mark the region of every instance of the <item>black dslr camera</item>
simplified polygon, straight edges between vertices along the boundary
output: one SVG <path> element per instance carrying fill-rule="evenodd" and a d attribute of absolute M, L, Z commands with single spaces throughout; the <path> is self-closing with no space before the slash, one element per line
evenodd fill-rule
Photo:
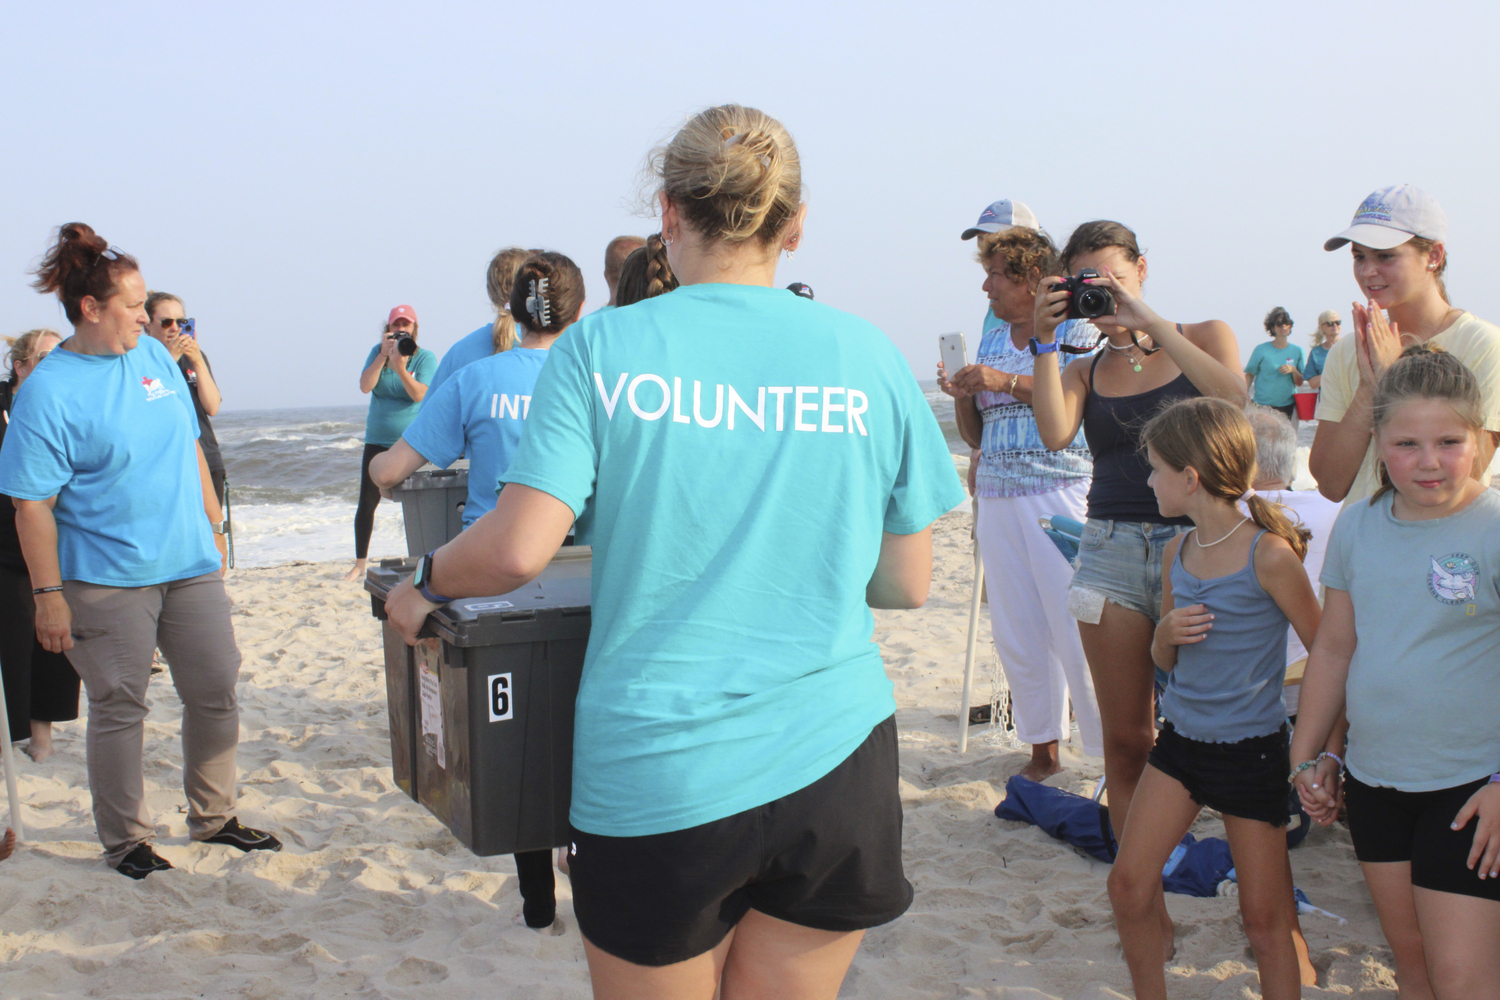
<path fill-rule="evenodd" d="M 1051 285 L 1051 291 L 1066 290 L 1071 294 L 1067 319 L 1091 319 L 1115 314 L 1117 307 L 1113 294 L 1106 288 L 1085 283 L 1088 279 L 1099 278 L 1099 272 L 1092 268 L 1084 268 L 1078 274 Z"/>
<path fill-rule="evenodd" d="M 400 354 L 408 358 L 412 356 L 416 353 L 418 346 L 415 339 L 410 335 L 398 332 L 393 334 L 393 338 L 396 342 L 397 350 Z"/>

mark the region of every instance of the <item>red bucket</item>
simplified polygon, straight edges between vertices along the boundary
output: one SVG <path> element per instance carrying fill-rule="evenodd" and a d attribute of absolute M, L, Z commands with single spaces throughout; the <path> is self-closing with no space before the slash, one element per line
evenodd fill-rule
<path fill-rule="evenodd" d="M 1319 394 L 1316 392 L 1294 393 L 1294 401 L 1298 418 L 1302 420 L 1313 420 Z"/>

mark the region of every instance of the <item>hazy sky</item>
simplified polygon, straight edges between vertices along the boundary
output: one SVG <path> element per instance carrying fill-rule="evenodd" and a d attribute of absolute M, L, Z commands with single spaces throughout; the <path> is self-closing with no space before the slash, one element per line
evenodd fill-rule
<path fill-rule="evenodd" d="M 1451 217 L 1449 285 L 1455 304 L 1500 321 L 1500 288 L 1481 276 L 1482 233 L 1500 227 L 1496 129 L 1496 4 L 978 4 L 424 4 L 7 4 L 0 16 L 7 52 L 0 64 L 0 192 L 0 333 L 66 324 L 58 304 L 27 288 L 28 272 L 58 224 L 81 219 L 139 259 L 149 286 L 183 296 L 231 409 L 359 403 L 358 373 L 390 307 L 409 302 L 420 315 L 423 345 L 441 350 L 491 317 L 482 279 L 491 253 L 506 244 L 555 248 L 575 258 L 590 284 L 590 309 L 606 301 L 601 252 L 610 236 L 659 228 L 634 212 L 645 153 L 699 107 L 731 100 L 760 107 L 781 119 L 800 144 L 810 212 L 802 249 L 777 280 L 810 282 L 820 299 L 882 326 L 923 378 L 931 378 L 939 332 L 965 330 L 972 352 L 985 305 L 972 245 L 957 238 L 994 198 L 1025 200 L 1059 241 L 1080 221 L 1113 217 L 1136 229 L 1149 259 L 1148 301 L 1170 320 L 1226 319 L 1249 355 L 1271 306 L 1287 306 L 1305 347 L 1319 309 L 1347 307 L 1355 291 L 1347 253 L 1321 250 L 1373 188 L 1408 181 L 1432 191 Z"/>

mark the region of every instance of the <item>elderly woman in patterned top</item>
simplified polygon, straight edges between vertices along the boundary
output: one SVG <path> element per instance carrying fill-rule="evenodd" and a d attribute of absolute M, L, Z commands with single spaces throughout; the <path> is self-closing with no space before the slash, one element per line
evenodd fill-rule
<path fill-rule="evenodd" d="M 959 434 L 980 453 L 975 482 L 977 501 L 976 531 L 988 581 L 993 637 L 1009 685 L 1017 737 L 1032 746 L 1032 759 L 1022 773 L 1035 781 L 1060 771 L 1059 742 L 1069 734 L 1069 699 L 1087 754 L 1102 755 L 1102 731 L 1092 681 L 1067 602 L 1072 567 L 1040 527 L 1037 519 L 1055 514 L 1084 520 L 1092 463 L 1081 432 L 1071 446 L 1053 453 L 1042 443 L 1030 403 L 1034 357 L 1029 350 L 1035 296 L 1040 278 L 1062 274 L 1058 251 L 1026 205 L 1006 200 L 992 204 L 962 239 L 978 238 L 978 259 L 985 271 L 983 288 L 989 299 L 977 361 L 949 376 L 939 364 L 939 386 L 954 399 Z M 1086 321 L 1070 321 L 1059 329 L 1058 341 L 1085 353 L 1096 345 L 1099 333 Z"/>

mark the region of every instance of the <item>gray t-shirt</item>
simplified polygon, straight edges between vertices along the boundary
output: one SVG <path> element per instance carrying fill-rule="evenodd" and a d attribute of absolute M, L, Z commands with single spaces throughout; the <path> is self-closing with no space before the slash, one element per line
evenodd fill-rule
<path fill-rule="evenodd" d="M 1413 792 L 1446 789 L 1500 772 L 1500 588 L 1500 494 L 1487 490 L 1460 513 L 1429 521 L 1401 521 L 1392 516 L 1392 494 L 1345 507 L 1334 526 L 1321 576 L 1324 586 L 1349 592 L 1353 604 L 1357 639 L 1345 689 L 1350 724 L 1348 770 L 1362 782 Z"/>

